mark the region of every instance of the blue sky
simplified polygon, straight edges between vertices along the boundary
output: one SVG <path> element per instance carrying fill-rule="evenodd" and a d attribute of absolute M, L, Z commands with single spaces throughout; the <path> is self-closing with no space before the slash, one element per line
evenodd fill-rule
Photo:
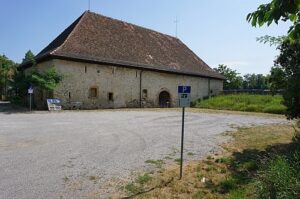
<path fill-rule="evenodd" d="M 269 2 L 271 0 L 228 0 L 224 1 L 218 0 L 112 0 L 108 1 L 102 0 L 91 0 L 91 11 L 145 27 L 170 35 L 175 35 L 176 26 L 174 22 L 177 16 L 179 22 L 178 25 L 178 37 L 211 67 L 215 67 L 219 64 L 225 64 L 243 74 L 250 73 L 268 73 L 275 57 L 278 53 L 275 48 L 267 45 L 256 42 L 256 37 L 266 35 L 272 35 L 276 36 L 285 34 L 290 26 L 286 23 L 282 23 L 268 27 L 258 28 L 253 28 L 246 21 L 246 15 L 250 12 L 255 10 L 260 4 Z M 36 54 L 40 51 L 87 9 L 88 9 L 88 0 L 28 0 L 24 1 L 16 0 L 1 0 L 0 7 L 0 54 L 4 54 L 15 61 L 20 62 L 24 56 L 25 52 L 30 49 Z"/>

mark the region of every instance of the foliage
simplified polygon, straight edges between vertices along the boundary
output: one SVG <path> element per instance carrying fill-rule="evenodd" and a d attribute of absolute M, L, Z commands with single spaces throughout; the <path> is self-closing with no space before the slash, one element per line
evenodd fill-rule
<path fill-rule="evenodd" d="M 269 76 L 265 76 L 261 74 L 245 74 L 243 80 L 243 88 L 246 89 L 265 89 L 269 88 L 268 81 Z"/>
<path fill-rule="evenodd" d="M 215 68 L 216 72 L 217 71 L 225 77 L 227 79 L 224 82 L 223 88 L 226 90 L 229 89 L 237 89 L 241 88 L 242 84 L 242 77 L 239 76 L 239 73 L 236 72 L 236 70 L 233 70 L 228 67 L 228 66 L 221 64 L 220 64 L 218 68 Z"/>
<path fill-rule="evenodd" d="M 29 77 L 29 83 L 42 90 L 53 91 L 57 85 L 62 79 L 62 76 L 57 74 L 56 70 L 54 68 L 50 68 L 44 73 L 40 73 L 36 71 L 32 72 L 28 77 Z"/>
<path fill-rule="evenodd" d="M 229 95 L 224 95 L 213 97 L 207 100 L 198 101 L 195 107 L 212 109 L 227 110 L 242 111 L 253 112 L 260 112 L 280 114 L 284 114 L 286 110 L 286 108 L 282 103 L 283 99 L 282 96 L 278 95 L 273 96 L 267 95 L 244 94 L 233 94 Z"/>
<path fill-rule="evenodd" d="M 272 67 L 270 73 L 271 73 L 270 76 L 269 80 L 270 84 L 270 89 L 273 95 L 274 93 L 275 95 L 276 91 L 285 89 L 286 87 L 286 81 L 287 83 L 285 71 L 284 72 L 283 68 L 276 66 L 278 67 Z"/>
<path fill-rule="evenodd" d="M 257 41 L 261 43 L 265 43 L 263 44 L 269 43 L 271 47 L 272 46 L 274 45 L 277 46 L 283 43 L 287 38 L 286 36 L 278 36 L 278 37 L 266 35 L 261 37 L 256 38 Z"/>
<path fill-rule="evenodd" d="M 260 5 L 256 11 L 252 13 L 248 14 L 247 19 L 248 22 L 251 22 L 251 25 L 256 27 L 258 24 L 260 27 L 267 23 L 268 26 L 274 22 L 275 22 L 277 25 L 279 21 L 288 21 L 292 22 L 292 25 L 288 31 L 288 38 L 293 41 L 299 41 L 300 39 L 300 0 L 273 0 L 269 3 Z"/>
<path fill-rule="evenodd" d="M 298 118 L 300 117 L 300 44 L 298 43 L 294 43 L 287 41 L 278 47 L 279 51 L 280 49 L 280 54 L 276 60 L 275 61 L 275 67 L 277 67 L 283 70 L 285 74 L 286 81 L 286 85 L 284 94 L 283 95 L 284 99 L 284 103 L 287 107 L 287 115 L 289 119 Z"/>
<path fill-rule="evenodd" d="M 12 99 L 13 102 L 19 102 L 26 96 L 28 87 L 31 85 L 35 88 L 40 90 L 53 91 L 57 85 L 62 79 L 63 77 L 57 73 L 55 69 L 51 68 L 44 72 L 42 72 L 34 71 L 30 73 L 26 74 L 22 70 L 17 72 L 14 76 L 12 81 L 10 82 L 11 86 L 11 90 L 13 94 Z"/>
<path fill-rule="evenodd" d="M 16 65 L 12 60 L 8 59 L 5 55 L 0 55 L 0 94 L 7 95 L 8 83 L 9 81 L 12 77 L 16 70 L 17 63 Z"/>
<path fill-rule="evenodd" d="M 20 103 L 24 98 L 27 94 L 27 90 L 29 86 L 33 86 L 36 89 L 43 91 L 43 90 L 48 91 L 53 91 L 57 85 L 62 79 L 62 75 L 58 74 L 54 68 L 49 69 L 44 72 L 40 72 L 36 70 L 33 70 L 26 72 L 22 68 L 18 68 L 15 73 L 13 77 L 10 81 L 10 91 L 12 94 L 11 98 L 12 102 L 16 103 Z M 33 68 L 37 67 L 36 66 L 35 55 L 29 50 L 25 55 L 23 59 L 22 63 L 29 62 L 31 62 Z"/>
<path fill-rule="evenodd" d="M 261 74 L 247 74 L 243 76 L 245 77 L 241 77 L 237 71 L 232 69 L 225 65 L 221 64 L 220 64 L 218 68 L 214 68 L 227 79 L 224 82 L 223 89 L 225 90 L 238 89 L 268 89 L 269 87 L 269 76 L 265 76 Z"/>
<path fill-rule="evenodd" d="M 259 179 L 257 184 L 258 190 L 258 194 L 259 198 L 299 198 L 300 190 L 300 177 L 298 169 L 295 160 L 289 160 L 284 156 L 276 156 L 269 161 L 267 165 L 260 171 Z"/>
<path fill-rule="evenodd" d="M 29 50 L 26 52 L 24 59 L 23 57 L 22 63 L 28 62 L 32 62 L 34 66 L 35 64 L 35 55 L 31 52 L 33 51 Z"/>
<path fill-rule="evenodd" d="M 247 19 L 249 23 L 250 21 L 253 27 L 257 25 L 261 26 L 265 24 L 269 25 L 274 22 L 277 24 L 280 20 L 285 21 L 289 21 L 293 23 L 289 30 L 286 38 L 284 37 L 278 38 L 267 36 L 261 38 L 262 41 L 269 42 L 277 44 L 280 51 L 280 55 L 275 61 L 275 67 L 280 68 L 285 74 L 286 81 L 284 97 L 284 103 L 287 107 L 287 115 L 288 119 L 299 118 L 300 116 L 300 71 L 300 4 L 300 0 L 272 0 L 270 3 L 261 5 L 258 8 L 255 12 L 248 14 Z"/>

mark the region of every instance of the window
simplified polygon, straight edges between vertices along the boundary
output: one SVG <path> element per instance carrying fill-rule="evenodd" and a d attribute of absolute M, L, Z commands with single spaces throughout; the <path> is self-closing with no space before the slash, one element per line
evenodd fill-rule
<path fill-rule="evenodd" d="M 98 89 L 96 87 L 92 87 L 91 89 L 90 87 L 89 93 L 89 97 L 92 98 L 97 98 L 98 96 Z"/>
<path fill-rule="evenodd" d="M 85 66 L 85 73 L 87 73 L 87 66 Z"/>
<path fill-rule="evenodd" d="M 147 98 L 148 94 L 147 89 L 143 89 L 143 98 Z"/>
<path fill-rule="evenodd" d="M 69 99 L 71 99 L 71 92 L 68 93 Z"/>
<path fill-rule="evenodd" d="M 108 99 L 109 101 L 113 101 L 114 99 L 113 98 L 113 94 L 114 93 L 110 92 L 108 94 Z"/>

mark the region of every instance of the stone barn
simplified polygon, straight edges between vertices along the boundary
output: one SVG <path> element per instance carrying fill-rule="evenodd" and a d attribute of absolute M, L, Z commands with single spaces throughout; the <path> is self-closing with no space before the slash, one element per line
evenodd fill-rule
<path fill-rule="evenodd" d="M 212 69 L 183 43 L 177 38 L 135 25 L 86 11 L 36 56 L 36 66 L 29 63 L 22 64 L 25 72 L 32 70 L 45 71 L 53 66 L 64 78 L 53 92 L 37 91 L 34 95 L 35 104 L 39 108 L 45 108 L 46 98 L 57 98 L 61 100 L 64 109 L 79 108 L 85 109 L 108 108 L 137 107 L 176 107 L 178 103 L 177 89 L 178 85 L 188 85 L 192 87 L 191 93 L 192 101 L 212 95 L 216 95 L 222 91 L 224 77 Z"/>

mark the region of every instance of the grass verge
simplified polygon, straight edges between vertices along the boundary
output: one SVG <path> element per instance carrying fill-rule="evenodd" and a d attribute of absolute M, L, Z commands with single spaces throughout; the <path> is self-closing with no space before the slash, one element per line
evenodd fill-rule
<path fill-rule="evenodd" d="M 247 94 L 231 94 L 229 95 L 223 95 L 212 97 L 206 100 L 198 100 L 194 106 L 199 108 L 203 108 L 223 110 L 243 111 L 250 112 L 259 112 L 277 114 L 285 114 L 286 108 L 282 103 L 283 99 L 281 95 L 277 95 L 273 96 L 269 95 Z"/>
<path fill-rule="evenodd" d="M 184 175 L 182 179 L 178 181 L 178 165 L 174 165 L 160 173 L 152 174 L 150 178 L 146 177 L 147 181 L 137 179 L 134 183 L 139 185 L 136 187 L 151 187 L 151 191 L 138 195 L 137 198 L 240 198 L 295 198 L 299 197 L 300 191 L 300 176 L 299 172 L 300 152 L 300 138 L 296 139 L 294 128 L 289 124 L 277 124 L 246 128 L 240 128 L 236 133 L 230 133 L 234 138 L 231 142 L 227 143 L 222 146 L 224 150 L 221 154 L 210 155 L 207 159 L 200 161 L 192 161 L 184 165 Z M 137 191 L 142 189 L 135 189 L 131 187 L 132 190 Z"/>

